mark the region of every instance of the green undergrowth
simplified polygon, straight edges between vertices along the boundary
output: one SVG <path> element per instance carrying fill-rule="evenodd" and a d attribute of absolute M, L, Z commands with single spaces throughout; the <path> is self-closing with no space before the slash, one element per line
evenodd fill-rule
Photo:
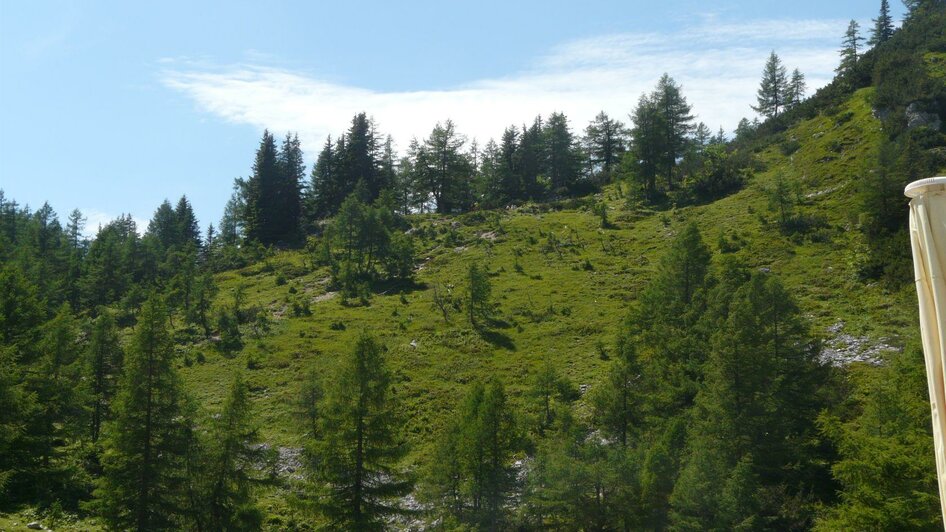
<path fill-rule="evenodd" d="M 684 225 L 695 221 L 716 253 L 737 255 L 753 268 L 766 268 L 781 277 L 798 298 L 816 333 L 827 335 L 827 328 L 843 320 L 847 333 L 900 344 L 915 335 L 915 297 L 910 287 L 892 294 L 879 285 L 858 281 L 854 265 L 860 242 L 857 219 L 852 219 L 859 176 L 867 170 L 880 134 L 880 123 L 871 115 L 871 89 L 864 89 L 833 113 L 810 119 L 777 136 L 755 154 L 761 169 L 740 192 L 710 204 L 656 212 L 630 208 L 621 184 L 609 186 L 598 197 L 552 205 L 529 205 L 515 209 L 473 213 L 457 217 L 418 215 L 410 218 L 419 242 L 420 262 L 414 286 L 383 287 L 366 302 L 344 301 L 330 290 L 329 273 L 323 268 L 311 268 L 311 259 L 301 251 L 280 252 L 263 262 L 217 276 L 222 305 L 240 285 L 245 289 L 247 305 L 263 308 L 271 318 L 270 330 L 256 335 L 244 325 L 244 349 L 232 357 L 222 355 L 207 342 L 185 346 L 183 373 L 192 395 L 211 412 L 220 406 L 232 372 L 245 371 L 261 423 L 264 440 L 276 446 L 301 447 L 299 424 L 292 415 L 300 383 L 311 368 L 324 373 L 363 328 L 378 337 L 388 349 L 387 358 L 396 376 L 396 391 L 408 416 L 404 433 L 412 445 L 411 462 L 418 463 L 472 381 L 497 376 L 505 382 L 515 404 L 524 408 L 529 376 L 547 357 L 576 385 L 595 385 L 626 312 L 653 274 L 668 243 Z M 433 302 L 434 287 L 453 298 L 464 297 L 463 276 L 473 260 L 488 268 L 497 306 L 493 323 L 479 331 L 470 326 L 462 313 L 454 310 L 447 321 Z M 797 212 L 819 220 L 816 228 L 803 233 L 783 234 L 768 207 L 767 191 L 778 175 L 799 183 Z M 608 226 L 604 228 L 592 205 L 599 201 L 608 205 Z M 309 300 L 310 315 L 293 316 L 293 301 Z"/>

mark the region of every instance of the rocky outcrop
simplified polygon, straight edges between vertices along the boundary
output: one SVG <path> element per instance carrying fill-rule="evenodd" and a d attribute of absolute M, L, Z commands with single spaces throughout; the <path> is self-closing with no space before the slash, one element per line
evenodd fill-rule
<path fill-rule="evenodd" d="M 925 127 L 938 131 L 942 124 L 941 120 L 938 114 L 922 110 L 920 102 L 911 102 L 905 110 L 905 114 L 907 121 L 907 127 L 910 129 Z"/>

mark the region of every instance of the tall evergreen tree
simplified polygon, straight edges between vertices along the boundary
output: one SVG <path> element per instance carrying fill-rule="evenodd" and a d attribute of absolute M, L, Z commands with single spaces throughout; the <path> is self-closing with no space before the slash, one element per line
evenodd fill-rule
<path fill-rule="evenodd" d="M 873 19 L 874 25 L 871 32 L 871 36 L 868 42 L 869 46 L 876 46 L 884 43 L 894 34 L 894 27 L 892 18 L 890 14 L 889 0 L 881 0 L 880 10 L 877 18 Z"/>
<path fill-rule="evenodd" d="M 610 117 L 602 110 L 585 129 L 585 135 L 583 141 L 591 163 L 596 172 L 600 172 L 609 178 L 619 163 L 620 159 L 627 147 L 627 133 L 623 123 Z"/>
<path fill-rule="evenodd" d="M 336 208 L 344 198 L 343 193 L 344 189 L 340 174 L 338 153 L 330 135 L 329 135 L 312 169 L 307 197 L 307 219 L 314 220 L 325 218 L 334 213 Z"/>
<path fill-rule="evenodd" d="M 859 33 L 859 25 L 857 21 L 852 19 L 849 23 L 842 44 L 842 48 L 840 51 L 841 60 L 839 65 L 835 71 L 842 76 L 851 72 L 855 66 L 859 57 L 859 44 L 863 39 Z"/>
<path fill-rule="evenodd" d="M 659 79 L 655 92 L 655 97 L 660 119 L 659 123 L 663 138 L 662 146 L 663 156 L 663 168 L 669 190 L 674 189 L 674 170 L 677 164 L 677 159 L 682 155 L 690 133 L 693 127 L 692 123 L 693 117 L 690 106 L 682 94 L 681 87 L 666 73 Z"/>
<path fill-rule="evenodd" d="M 469 190 L 471 186 L 472 166 L 466 154 L 462 150 L 467 138 L 456 132 L 454 124 L 450 119 L 443 123 L 438 123 L 418 151 L 412 164 L 415 174 L 413 179 L 419 197 L 432 199 L 439 214 L 469 209 L 471 205 Z"/>
<path fill-rule="evenodd" d="M 657 193 L 657 177 L 660 165 L 663 141 L 660 112 L 656 99 L 652 95 L 642 94 L 631 116 L 633 125 L 631 129 L 631 142 L 628 154 L 634 177 L 649 198 L 654 198 Z"/>
<path fill-rule="evenodd" d="M 391 387 L 391 375 L 384 362 L 383 347 L 365 332 L 357 338 L 352 352 L 343 358 L 325 394 L 318 437 L 311 445 L 312 468 L 317 498 L 316 507 L 326 518 L 331 529 L 358 530 L 381 529 L 383 517 L 403 513 L 397 498 L 410 492 L 411 484 L 395 467 L 407 448 L 398 434 L 399 420 L 398 403 Z"/>
<path fill-rule="evenodd" d="M 305 174 L 305 167 L 301 145 L 297 134 L 291 135 L 287 133 L 277 157 L 277 161 L 279 172 L 279 180 L 277 185 L 275 202 L 276 206 L 276 231 L 280 240 L 288 243 L 296 242 L 301 238 L 302 196 L 302 185 Z"/>
<path fill-rule="evenodd" d="M 524 200 L 533 200 L 541 198 L 544 193 L 543 186 L 539 177 L 545 174 L 545 142 L 542 134 L 543 128 L 543 122 L 541 116 L 537 116 L 529 127 L 524 125 L 519 139 L 518 154 L 519 169 L 518 174 L 519 182 L 517 197 Z"/>
<path fill-rule="evenodd" d="M 192 207 L 186 196 L 182 196 L 175 207 L 174 216 L 177 227 L 174 244 L 183 247 L 190 245 L 200 249 L 201 244 L 200 228 Z"/>
<path fill-rule="evenodd" d="M 87 382 L 90 414 L 90 437 L 93 442 L 98 441 L 103 424 L 108 418 L 110 407 L 118 382 L 123 361 L 123 352 L 119 341 L 118 330 L 113 317 L 108 311 L 102 311 L 93 323 L 89 343 L 85 356 L 85 381 Z"/>
<path fill-rule="evenodd" d="M 248 387 L 238 373 L 232 383 L 221 413 L 214 419 L 205 447 L 201 466 L 198 470 L 202 478 L 189 480 L 203 484 L 197 509 L 199 519 L 207 530 L 259 530 L 262 520 L 262 513 L 254 504 L 251 484 L 253 471 L 261 457 L 258 443 L 258 431 L 254 422 Z"/>
<path fill-rule="evenodd" d="M 273 135 L 265 130 L 256 153 L 252 175 L 247 179 L 244 194 L 245 206 L 242 213 L 245 234 L 248 239 L 267 245 L 275 243 L 278 236 L 274 218 L 279 208 L 276 200 L 279 178 L 278 154 Z"/>
<path fill-rule="evenodd" d="M 757 92 L 757 106 L 753 106 L 754 110 L 766 118 L 776 118 L 783 111 L 788 99 L 788 82 L 786 69 L 777 55 L 772 51 L 765 65 L 760 86 Z"/>
<path fill-rule="evenodd" d="M 786 108 L 792 108 L 798 105 L 804 100 L 807 87 L 804 76 L 797 67 L 795 68 L 792 73 L 786 88 Z"/>
<path fill-rule="evenodd" d="M 167 314 L 157 296 L 152 296 L 142 308 L 132 343 L 125 359 L 124 369 L 112 408 L 113 419 L 106 424 L 102 461 L 103 473 L 95 493 L 101 514 L 111 528 L 142 531 L 180 528 L 183 504 L 182 493 L 185 454 L 191 439 L 189 413 L 182 395 L 181 384 L 174 367 L 172 343 L 167 327 Z"/>
<path fill-rule="evenodd" d="M 582 176 L 582 156 L 577 140 L 569 128 L 567 117 L 561 113 L 553 112 L 545 123 L 543 133 L 543 142 L 545 150 L 545 172 L 550 184 L 551 191 L 556 194 L 560 194 L 572 192 L 578 184 Z"/>

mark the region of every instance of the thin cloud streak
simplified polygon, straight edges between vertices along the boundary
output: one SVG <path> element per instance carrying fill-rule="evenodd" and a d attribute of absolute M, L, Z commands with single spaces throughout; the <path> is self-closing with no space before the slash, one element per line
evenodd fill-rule
<path fill-rule="evenodd" d="M 537 60 L 533 68 L 504 78 L 476 80 L 453 89 L 382 92 L 330 82 L 300 72 L 254 64 L 214 67 L 204 62 L 163 62 L 162 83 L 194 100 L 199 109 L 233 123 L 248 124 L 277 132 L 298 131 L 310 162 L 328 134 L 343 133 L 353 115 L 364 110 L 376 119 L 381 131 L 392 135 L 399 146 L 405 147 L 412 137 L 424 137 L 436 122 L 451 118 L 468 137 L 482 141 L 499 136 L 505 126 L 530 122 L 536 115 L 559 111 L 567 114 L 576 130 L 581 130 L 601 110 L 624 120 L 642 93 L 651 90 L 662 73 L 667 72 L 680 83 L 698 118 L 714 129 L 721 126 L 731 131 L 741 117 L 750 116 L 763 65 L 770 51 L 775 49 L 789 70 L 797 66 L 806 75 L 810 93 L 830 81 L 837 62 L 837 44 L 847 22 L 818 20 L 766 20 L 742 24 L 724 23 L 708 15 L 700 25 L 671 34 L 614 34 L 564 43 Z"/>

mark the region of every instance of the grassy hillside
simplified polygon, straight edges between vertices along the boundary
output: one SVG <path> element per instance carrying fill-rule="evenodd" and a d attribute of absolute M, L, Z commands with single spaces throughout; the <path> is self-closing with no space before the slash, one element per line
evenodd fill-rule
<path fill-rule="evenodd" d="M 861 239 L 852 218 L 854 193 L 878 140 L 880 124 L 871 116 L 871 89 L 863 89 L 831 115 L 817 116 L 779 135 L 756 154 L 759 169 L 742 191 L 709 205 L 655 212 L 629 207 L 620 185 L 609 187 L 600 196 L 553 206 L 532 205 L 512 210 L 475 213 L 454 218 L 426 215 L 411 218 L 422 245 L 415 287 L 373 295 L 368 306 L 342 300 L 328 289 L 328 271 L 306 267 L 312 262 L 301 252 L 280 252 L 258 264 L 217 276 L 222 305 L 240 285 L 245 287 L 248 305 L 259 305 L 272 318 L 271 330 L 256 337 L 252 331 L 245 331 L 246 347 L 234 358 L 223 357 L 206 342 L 187 347 L 183 374 L 194 398 L 211 410 L 220 404 L 232 371 L 245 370 L 262 420 L 264 439 L 276 446 L 301 446 L 292 413 L 300 381 L 312 369 L 324 372 L 350 346 L 356 332 L 364 328 L 379 336 L 388 349 L 388 359 L 398 378 L 397 392 L 409 414 L 406 429 L 417 460 L 458 400 L 466 383 L 492 374 L 501 377 L 520 406 L 531 371 L 547 357 L 576 385 L 594 385 L 627 309 L 652 274 L 671 238 L 686 223 L 697 222 L 708 244 L 781 276 L 799 299 L 815 330 L 829 336 L 828 327 L 843 321 L 846 333 L 899 343 L 915 333 L 913 292 L 888 293 L 883 287 L 858 282 L 853 266 Z M 434 285 L 459 298 L 466 269 L 473 260 L 488 267 L 498 308 L 496 325 L 479 334 L 456 311 L 447 323 L 433 303 Z M 800 212 L 824 219 L 824 226 L 804 236 L 782 236 L 768 207 L 767 190 L 779 174 L 800 184 Z M 604 229 L 589 205 L 596 199 L 607 203 L 610 226 Z M 312 316 L 292 317 L 291 301 L 309 300 Z"/>

